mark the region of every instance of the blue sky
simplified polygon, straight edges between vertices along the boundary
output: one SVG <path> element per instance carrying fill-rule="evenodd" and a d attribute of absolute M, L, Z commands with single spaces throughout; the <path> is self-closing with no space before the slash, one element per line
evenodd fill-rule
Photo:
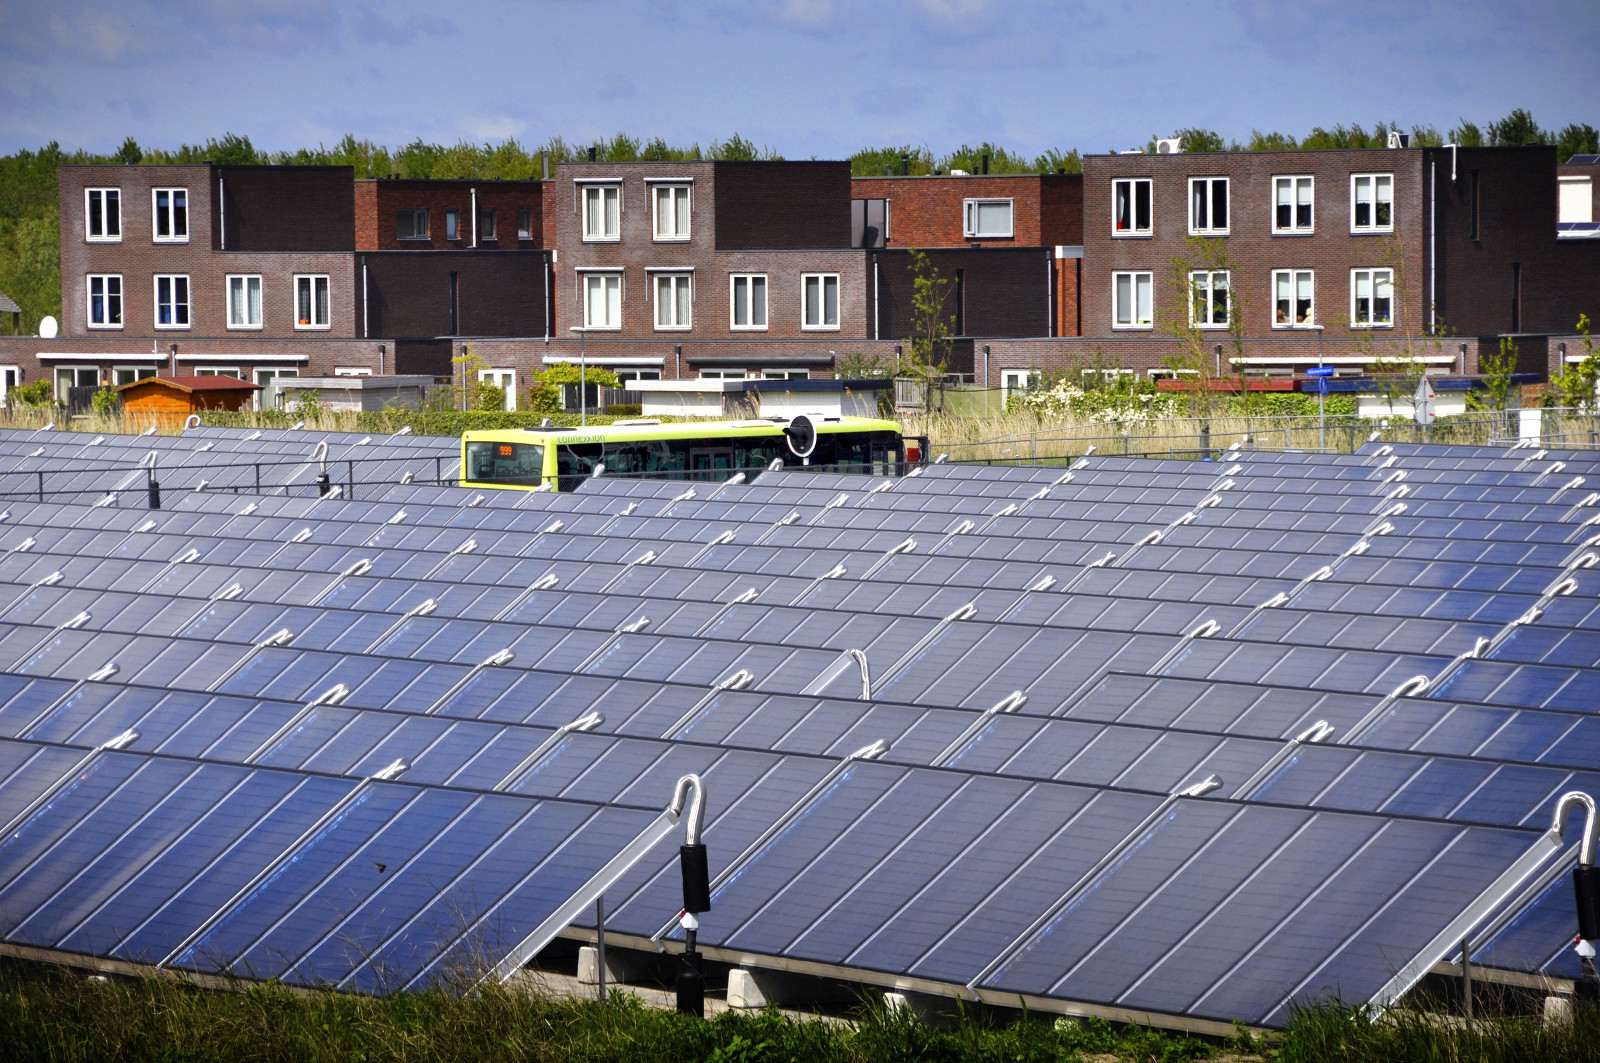
<path fill-rule="evenodd" d="M 1302 135 L 1317 124 L 1387 121 L 1450 128 L 1462 115 L 1483 124 L 1521 105 L 1545 127 L 1600 120 L 1600 1 L 1378 3 L 1371 0 L 1197 3 L 1163 0 L 1084 4 L 1005 0 L 707 0 L 703 3 L 552 0 L 526 3 L 298 0 L 0 0 L 0 152 L 60 141 L 63 147 L 110 151 L 128 134 L 148 146 L 172 147 L 233 131 L 271 150 L 334 142 L 347 131 L 394 147 L 414 139 L 496 141 L 514 135 L 531 147 L 556 134 L 578 144 L 618 132 L 702 145 L 735 131 L 792 157 L 838 158 L 866 145 L 925 143 L 937 153 L 988 138 L 1028 155 L 1053 146 L 1101 153 L 1196 124 L 1242 140 L 1253 127 Z"/>

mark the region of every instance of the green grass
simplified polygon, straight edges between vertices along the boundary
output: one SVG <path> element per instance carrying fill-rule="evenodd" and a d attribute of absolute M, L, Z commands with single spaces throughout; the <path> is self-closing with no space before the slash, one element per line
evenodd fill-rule
<path fill-rule="evenodd" d="M 561 1061 L 621 1063 L 900 1063 L 1036 1063 L 1090 1060 L 1096 1063 L 1175 1063 L 1205 1059 L 1291 1063 L 1565 1063 L 1600 1060 L 1600 1008 L 1579 1008 L 1569 1024 L 1546 1027 L 1532 1017 L 1498 1017 L 1470 1026 L 1419 1010 L 1398 1007 L 1379 1017 L 1369 1009 L 1326 1004 L 1299 1011 L 1270 1049 L 1242 1029 L 1224 1044 L 1091 1019 L 1049 1021 L 1027 1016 L 1002 1024 L 989 1012 L 960 1009 L 949 1022 L 931 1026 L 906 1012 L 886 1012 L 879 998 L 866 998 L 852 1021 L 796 1019 L 778 1012 L 726 1013 L 708 1021 L 647 1008 L 630 995 L 615 995 L 608 1004 L 522 995 L 495 989 L 470 998 L 437 992 L 372 997 L 245 982 L 230 990 L 205 989 L 169 979 L 93 979 L 62 969 L 0 959 L 0 1059 L 10 1063 L 36 1061 L 147 1061 L 151 1063 L 321 1061 Z"/>

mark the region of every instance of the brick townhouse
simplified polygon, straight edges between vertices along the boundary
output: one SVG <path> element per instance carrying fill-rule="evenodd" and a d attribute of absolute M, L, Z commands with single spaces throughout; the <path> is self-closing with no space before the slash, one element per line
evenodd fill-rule
<path fill-rule="evenodd" d="M 1556 153 L 1552 147 L 1519 148 L 1406 148 L 1338 151 L 1089 156 L 1084 165 L 1082 337 L 1071 342 L 995 344 L 1000 371 L 1011 380 L 1025 363 L 1034 369 L 1058 369 L 1090 359 L 1157 376 L 1174 343 L 1165 325 L 1188 318 L 1225 341 L 1231 300 L 1240 304 L 1249 372 L 1292 375 L 1323 358 L 1342 374 L 1359 375 L 1375 352 L 1397 351 L 1406 337 L 1440 336 L 1418 347 L 1436 372 L 1477 373 L 1479 353 L 1496 351 L 1502 335 L 1516 338 L 1523 372 L 1551 372 L 1581 312 L 1594 318 L 1600 306 L 1600 243 L 1591 227 L 1558 227 Z M 1193 238 L 1209 239 L 1222 253 L 1208 262 Z"/>
<path fill-rule="evenodd" d="M 581 356 L 632 377 L 827 375 L 849 353 L 892 358 L 912 330 L 910 248 L 922 249 L 951 285 L 951 371 L 991 386 L 1022 386 L 1034 373 L 1093 363 L 1158 375 L 1174 345 L 1163 324 L 1193 311 L 1222 343 L 1230 304 L 1241 306 L 1249 372 L 1296 375 L 1320 357 L 1357 376 L 1374 352 L 1439 329 L 1442 338 L 1422 344 L 1436 370 L 1471 374 L 1504 335 L 1516 337 L 1526 371 L 1544 374 L 1580 354 L 1571 334 L 1580 312 L 1600 320 L 1600 226 L 1595 225 L 1597 158 L 1580 156 L 1558 167 L 1554 148 L 1533 147 L 1088 156 L 1082 174 L 851 178 L 848 162 L 666 162 L 561 164 L 547 181 L 361 180 L 343 167 L 73 166 L 60 170 L 62 317 L 59 337 L 0 337 L 0 389 L 45 377 L 65 391 L 125 382 L 156 373 L 225 373 L 266 385 L 282 375 L 405 372 L 450 378 L 455 356 L 474 353 L 513 403 L 543 367 Z M 1204 264 L 1191 240 L 1210 239 L 1223 253 Z"/>

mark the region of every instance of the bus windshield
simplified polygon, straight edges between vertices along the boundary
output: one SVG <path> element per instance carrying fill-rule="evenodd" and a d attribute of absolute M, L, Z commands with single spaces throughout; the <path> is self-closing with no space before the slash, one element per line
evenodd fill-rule
<path fill-rule="evenodd" d="M 536 486 L 541 483 L 545 457 L 545 447 L 540 443 L 471 441 L 466 446 L 468 478 L 477 482 Z"/>

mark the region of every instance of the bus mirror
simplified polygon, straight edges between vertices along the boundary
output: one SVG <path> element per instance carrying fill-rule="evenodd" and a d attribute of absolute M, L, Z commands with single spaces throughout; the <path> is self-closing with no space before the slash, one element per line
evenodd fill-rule
<path fill-rule="evenodd" d="M 792 418 L 783 430 L 789 450 L 797 457 L 804 458 L 810 456 L 815 448 L 817 440 L 816 429 L 811 419 L 802 413 Z"/>

